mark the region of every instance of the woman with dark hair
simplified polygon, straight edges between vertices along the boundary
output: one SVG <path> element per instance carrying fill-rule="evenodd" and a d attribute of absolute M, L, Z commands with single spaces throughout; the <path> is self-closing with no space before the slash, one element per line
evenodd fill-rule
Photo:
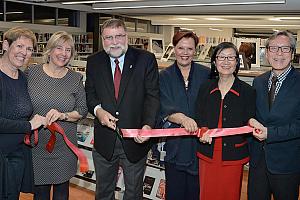
<path fill-rule="evenodd" d="M 198 130 L 197 124 L 194 119 L 195 115 L 195 103 L 199 88 L 202 83 L 208 79 L 209 69 L 193 62 L 196 47 L 198 43 L 198 37 L 192 32 L 177 32 L 173 38 L 173 43 L 176 60 L 171 66 L 160 72 L 160 91 L 161 107 L 160 116 L 162 124 L 166 128 L 183 127 L 190 132 L 194 132 Z M 185 137 L 175 137 L 167 138 L 166 145 L 165 169 L 166 181 L 166 200 L 180 200 L 185 199 L 194 200 L 198 200 L 199 196 L 198 160 L 196 154 L 197 146 L 199 143 L 195 137 L 183 136 Z"/>
<path fill-rule="evenodd" d="M 201 85 L 196 103 L 196 120 L 199 127 L 208 127 L 209 129 L 218 128 L 228 128 L 244 126 L 248 124 L 248 120 L 255 115 L 255 90 L 250 86 L 238 78 L 237 75 L 239 68 L 239 54 L 237 48 L 231 42 L 223 42 L 216 47 L 211 58 L 211 80 Z M 239 200 L 240 198 L 243 165 L 249 161 L 248 148 L 247 142 L 245 134 L 214 138 L 213 140 L 207 132 L 200 138 L 200 146 L 197 154 L 199 158 L 200 196 L 200 200 L 222 200 L 226 199 L 235 200 Z"/>

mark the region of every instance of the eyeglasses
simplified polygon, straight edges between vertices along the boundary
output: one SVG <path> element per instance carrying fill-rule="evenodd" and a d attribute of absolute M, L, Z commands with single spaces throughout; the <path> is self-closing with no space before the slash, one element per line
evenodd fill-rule
<path fill-rule="evenodd" d="M 118 34 L 120 35 L 110 36 L 103 36 L 103 39 L 109 41 L 113 41 L 113 39 L 118 40 L 116 41 L 120 41 L 124 39 L 126 35 L 127 34 Z"/>
<path fill-rule="evenodd" d="M 268 50 L 273 53 L 277 53 L 279 50 L 280 48 L 281 50 L 281 52 L 286 53 L 292 52 L 291 51 L 292 48 L 289 46 L 270 46 L 269 45 Z"/>
<path fill-rule="evenodd" d="M 221 61 L 225 61 L 226 58 L 228 61 L 232 61 L 236 60 L 236 56 L 216 56 L 217 60 Z"/>

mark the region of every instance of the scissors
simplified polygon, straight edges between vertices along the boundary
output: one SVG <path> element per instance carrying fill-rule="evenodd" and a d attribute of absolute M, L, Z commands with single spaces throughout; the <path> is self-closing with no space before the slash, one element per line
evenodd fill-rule
<path fill-rule="evenodd" d="M 122 139 L 123 137 L 123 135 L 120 128 L 118 127 L 117 123 L 118 122 L 111 119 L 109 119 L 110 122 L 114 122 L 116 125 L 116 126 L 115 130 L 119 138 Z"/>
<path fill-rule="evenodd" d="M 123 136 L 120 128 L 116 125 L 116 129 L 115 130 L 117 134 L 117 136 L 121 139 L 123 139 Z"/>

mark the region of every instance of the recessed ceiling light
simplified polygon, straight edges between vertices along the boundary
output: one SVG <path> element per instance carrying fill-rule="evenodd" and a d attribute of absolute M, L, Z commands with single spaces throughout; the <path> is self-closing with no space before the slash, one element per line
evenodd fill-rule
<path fill-rule="evenodd" d="M 216 31 L 224 31 L 222 29 L 216 28 L 209 28 L 209 30 Z"/>
<path fill-rule="evenodd" d="M 172 20 L 177 20 L 188 21 L 197 20 L 192 18 L 178 17 L 180 18 L 175 18 Z"/>
<path fill-rule="evenodd" d="M 300 17 L 278 17 L 278 19 L 283 20 L 300 20 Z"/>
<path fill-rule="evenodd" d="M 101 3 L 110 3 L 125 2 L 130 2 L 139 1 L 143 1 L 141 0 L 95 0 L 93 1 L 79 1 L 67 2 L 63 2 L 61 3 L 67 5 L 82 4 L 86 4 Z"/>
<path fill-rule="evenodd" d="M 183 30 L 192 31 L 195 29 L 189 28 L 183 28 L 185 27 L 179 29 Z"/>
<path fill-rule="evenodd" d="M 227 20 L 223 18 L 219 18 L 209 17 L 207 18 L 203 18 L 206 20 L 210 20 L 217 21 L 220 20 L 218 21 L 223 20 Z"/>
<path fill-rule="evenodd" d="M 25 12 L 17 11 L 13 11 L 11 12 L 6 12 L 7 16 L 9 14 L 23 14 Z M 0 13 L 0 15 L 3 15 L 3 13 Z"/>
<path fill-rule="evenodd" d="M 281 19 L 279 18 L 269 18 L 270 21 L 281 21 Z"/>
<path fill-rule="evenodd" d="M 275 0 L 273 1 L 257 1 L 237 2 L 231 2 L 211 3 L 198 3 L 182 4 L 184 3 L 171 4 L 168 2 L 163 3 L 160 5 L 155 5 L 151 3 L 153 2 L 141 2 L 144 4 L 136 4 L 134 3 L 126 5 L 127 4 L 118 5 L 116 6 L 106 7 L 102 4 L 93 4 L 93 9 L 102 10 L 107 10 L 126 9 L 131 9 L 160 8 L 182 7 L 186 7 L 203 6 L 220 6 L 239 5 L 251 5 L 270 4 L 285 4 L 285 0 Z"/>

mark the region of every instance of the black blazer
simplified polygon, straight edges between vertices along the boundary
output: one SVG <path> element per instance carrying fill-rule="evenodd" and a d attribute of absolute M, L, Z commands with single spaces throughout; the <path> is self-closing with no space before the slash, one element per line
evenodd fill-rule
<path fill-rule="evenodd" d="M 268 97 L 268 80 L 270 76 L 270 71 L 263 74 L 255 78 L 253 84 L 257 92 L 256 105 L 257 109 L 256 114 L 257 120 L 265 126 L 268 130 L 268 134 L 267 138 L 263 143 L 253 138 L 250 143 L 250 164 L 252 167 L 256 167 L 258 162 L 264 153 L 268 170 L 272 173 L 277 174 L 281 174 L 300 173 L 300 92 L 300 72 L 292 68 L 285 80 L 284 80 L 272 106 L 271 110 L 269 110 Z"/>
<path fill-rule="evenodd" d="M 255 90 L 251 86 L 236 78 L 230 90 L 226 95 L 223 102 L 222 128 L 233 128 L 247 125 L 249 119 L 255 115 Z M 196 119 L 199 127 L 217 128 L 218 124 L 221 102 L 221 94 L 218 88 L 218 80 L 210 80 L 201 86 L 199 93 L 197 102 Z M 227 136 L 222 138 L 222 155 L 223 161 L 235 161 L 244 159 L 249 156 L 247 141 L 247 135 L 243 135 Z M 214 138 L 211 145 L 200 143 L 199 153 L 209 158 L 213 158 L 214 142 Z"/>
<path fill-rule="evenodd" d="M 126 53 L 123 68 L 118 101 L 115 100 L 114 93 L 114 85 L 112 75 L 110 59 L 108 55 L 103 51 L 97 53 L 88 57 L 87 64 L 87 79 L 85 84 L 88 108 L 90 113 L 94 113 L 95 106 L 101 104 L 101 107 L 119 119 L 117 123 L 119 128 L 136 128 L 140 129 L 144 125 L 149 125 L 154 128 L 156 118 L 159 110 L 159 85 L 158 66 L 154 54 L 146 51 L 129 47 Z M 98 118 L 94 118 L 94 148 L 109 161 L 112 157 L 115 143 L 117 135 L 114 131 L 100 124 Z M 138 144 L 132 139 L 126 139 L 122 139 L 123 148 L 128 159 L 132 162 L 137 162 L 147 154 L 151 146 L 151 141 L 142 144 Z"/>

